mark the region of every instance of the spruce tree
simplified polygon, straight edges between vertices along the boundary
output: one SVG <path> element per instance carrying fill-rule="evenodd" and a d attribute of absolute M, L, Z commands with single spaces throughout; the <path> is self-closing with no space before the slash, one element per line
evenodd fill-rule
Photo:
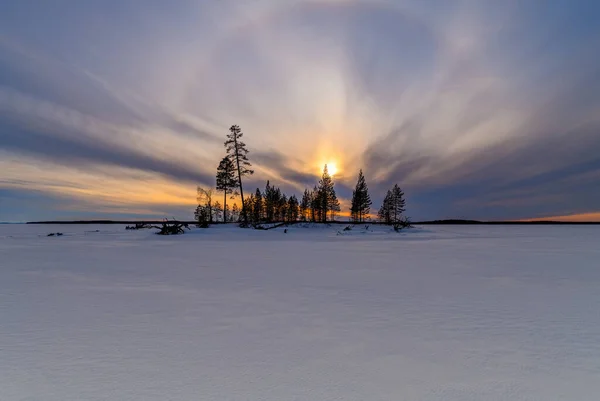
<path fill-rule="evenodd" d="M 300 203 L 299 208 L 300 217 L 302 221 L 306 221 L 309 217 L 309 212 L 311 208 L 311 192 L 307 189 L 305 189 Z"/>
<path fill-rule="evenodd" d="M 210 220 L 209 212 L 207 207 L 204 205 L 198 205 L 195 211 L 194 216 L 195 220 L 197 221 L 197 225 L 202 228 L 208 228 Z"/>
<path fill-rule="evenodd" d="M 259 188 L 257 188 L 254 197 L 254 199 L 252 211 L 252 219 L 255 224 L 260 222 L 263 218 L 263 197 Z"/>
<path fill-rule="evenodd" d="M 272 222 L 274 218 L 275 212 L 275 196 L 276 196 L 274 188 L 270 185 L 270 181 L 267 181 L 264 193 L 264 213 L 266 222 Z"/>
<path fill-rule="evenodd" d="M 319 208 L 320 221 L 327 222 L 328 215 L 331 211 L 333 217 L 336 211 L 339 211 L 339 202 L 336 195 L 334 187 L 334 183 L 331 176 L 329 175 L 327 165 L 324 166 L 323 174 L 318 186 L 316 198 L 317 198 L 317 204 Z"/>
<path fill-rule="evenodd" d="M 245 226 L 248 224 L 248 214 L 245 205 L 242 181 L 242 177 L 253 174 L 255 172 L 250 169 L 251 165 L 247 156 L 249 152 L 245 143 L 240 139 L 244 136 L 239 126 L 235 125 L 230 127 L 230 132 L 227 136 L 227 139 L 224 144 L 228 155 L 236 167 L 237 176 L 242 203 L 242 213 Z"/>
<path fill-rule="evenodd" d="M 285 194 L 283 194 L 279 197 L 278 202 L 278 217 L 279 221 L 286 221 L 287 214 L 288 200 Z"/>
<path fill-rule="evenodd" d="M 213 209 L 213 217 L 214 221 L 219 221 L 221 217 L 223 210 L 223 208 L 220 202 L 216 201 L 213 206 L 212 211 Z"/>
<path fill-rule="evenodd" d="M 299 203 L 297 197 L 293 195 L 288 199 L 287 216 L 287 221 L 290 222 L 294 222 L 298 220 L 299 208 Z"/>
<path fill-rule="evenodd" d="M 382 205 L 378 213 L 378 216 L 381 221 L 386 224 L 396 224 L 403 221 L 403 214 L 405 211 L 405 204 L 404 193 L 396 183 L 393 188 L 387 192 Z"/>
<path fill-rule="evenodd" d="M 388 191 L 382 203 L 382 205 L 378 212 L 378 217 L 381 222 L 385 224 L 391 224 L 391 190 L 388 190 Z"/>
<path fill-rule="evenodd" d="M 253 213 L 250 212 L 254 210 L 255 200 L 254 194 L 250 194 L 250 196 L 245 199 L 244 204 L 242 207 L 242 211 L 243 210 L 245 206 L 246 210 L 248 210 L 248 219 L 250 223 L 255 224 L 257 223 L 254 219 Z M 243 217 L 241 212 L 240 210 L 240 214 L 239 218 L 240 222 L 243 222 Z"/>
<path fill-rule="evenodd" d="M 235 175 L 235 166 L 230 157 L 225 156 L 221 161 L 217 169 L 216 182 L 216 190 L 224 193 L 223 221 L 227 223 L 227 196 L 232 194 L 232 200 L 239 183 Z"/>
<path fill-rule="evenodd" d="M 272 197 L 273 207 L 273 217 L 272 221 L 279 221 L 281 217 L 282 199 L 282 194 L 280 189 L 276 187 L 273 187 L 272 194 L 273 192 L 273 199 Z"/>
<path fill-rule="evenodd" d="M 206 189 L 201 187 L 197 187 L 197 200 L 200 207 L 204 208 L 206 212 L 202 217 L 208 218 L 208 223 L 213 223 L 213 212 L 212 208 L 213 208 L 212 202 L 213 194 L 214 194 L 213 189 Z"/>
<path fill-rule="evenodd" d="M 350 209 L 352 220 L 359 222 L 364 221 L 365 217 L 369 215 L 372 202 L 369 194 L 368 189 L 362 170 L 359 171 L 359 174 L 356 186 L 352 196 L 351 208 Z"/>
<path fill-rule="evenodd" d="M 231 222 L 238 222 L 240 217 L 240 210 L 237 204 L 238 203 L 235 203 L 232 208 L 231 213 Z"/>
<path fill-rule="evenodd" d="M 358 221 L 357 204 L 357 191 L 353 189 L 351 201 L 350 212 L 351 219 L 354 223 Z"/>
<path fill-rule="evenodd" d="M 334 221 L 337 215 L 341 210 L 340 204 L 336 194 L 332 187 L 332 191 L 330 194 L 328 202 L 328 207 L 330 211 L 331 220 Z"/>
<path fill-rule="evenodd" d="M 315 185 L 311 193 L 311 221 L 314 222 L 320 221 L 321 217 L 320 209 L 321 209 L 320 195 L 318 187 Z"/>
<path fill-rule="evenodd" d="M 404 193 L 396 183 L 391 191 L 391 195 L 390 216 L 393 223 L 397 223 L 401 221 L 403 214 L 405 211 L 405 204 Z"/>

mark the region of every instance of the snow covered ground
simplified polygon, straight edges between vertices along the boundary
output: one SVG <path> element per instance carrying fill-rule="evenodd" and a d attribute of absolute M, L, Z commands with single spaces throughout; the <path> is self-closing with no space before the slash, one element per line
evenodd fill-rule
<path fill-rule="evenodd" d="M 600 226 L 430 226 L 399 235 L 383 228 L 336 233 L 344 226 L 264 231 L 222 227 L 193 231 L 179 237 L 159 237 L 148 231 L 125 231 L 122 226 L 86 226 L 0 225 L 0 401 L 159 400 L 272 400 L 459 401 L 508 400 L 600 400 Z M 64 232 L 63 237 L 46 237 L 47 232 Z"/>

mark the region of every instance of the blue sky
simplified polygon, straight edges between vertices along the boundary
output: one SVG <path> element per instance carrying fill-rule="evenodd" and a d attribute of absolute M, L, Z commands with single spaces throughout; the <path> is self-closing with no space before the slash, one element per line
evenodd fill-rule
<path fill-rule="evenodd" d="M 263 187 L 267 178 L 291 195 L 315 183 L 324 162 L 337 164 L 336 186 L 343 200 L 349 197 L 359 168 L 363 168 L 376 206 L 389 186 L 399 182 L 407 194 L 409 214 L 415 219 L 457 218 L 516 219 L 584 214 L 600 220 L 600 109 L 600 3 L 593 1 L 383 1 L 311 1 L 293 0 L 215 1 L 67 0 L 45 1 L 24 0 L 0 3 L 0 222 L 48 219 L 177 217 L 192 218 L 197 185 L 212 186 L 228 126 L 241 125 L 257 173 L 248 181 L 248 188 Z"/>

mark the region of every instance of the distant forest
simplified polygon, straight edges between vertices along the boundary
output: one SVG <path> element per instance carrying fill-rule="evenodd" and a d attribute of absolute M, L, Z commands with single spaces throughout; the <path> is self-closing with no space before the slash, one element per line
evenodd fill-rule
<path fill-rule="evenodd" d="M 194 213 L 195 220 L 200 227 L 207 227 L 214 222 L 238 223 L 244 227 L 259 227 L 264 224 L 304 222 L 327 223 L 335 220 L 341 211 L 340 203 L 335 190 L 335 183 L 325 164 L 320 181 L 312 188 L 306 188 L 300 198 L 293 194 L 288 196 L 268 180 L 263 190 L 257 188 L 248 195 L 244 195 L 244 178 L 254 174 L 248 148 L 242 139 L 244 135 L 239 126 L 232 125 L 224 143 L 225 153 L 216 170 L 216 184 L 214 188 L 198 187 L 197 206 Z M 404 193 L 396 183 L 387 193 L 377 213 L 376 221 L 393 226 L 397 230 L 411 226 L 405 214 L 406 204 Z M 353 191 L 349 213 L 352 222 L 360 223 L 371 221 L 371 209 L 372 203 L 365 177 L 361 168 L 358 173 L 356 186 Z M 235 203 L 231 208 L 227 201 L 239 195 L 241 199 L 241 207 Z"/>

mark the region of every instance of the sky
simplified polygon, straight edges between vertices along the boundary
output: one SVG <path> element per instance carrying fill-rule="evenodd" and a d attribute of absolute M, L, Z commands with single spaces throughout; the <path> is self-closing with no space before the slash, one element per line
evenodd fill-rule
<path fill-rule="evenodd" d="M 196 202 L 196 186 L 214 186 L 216 166 L 224 154 L 223 142 L 231 124 L 241 125 L 256 173 L 245 182 L 248 193 L 270 181 L 288 194 L 300 194 L 317 182 L 324 163 L 335 166 L 336 191 L 346 207 L 360 167 L 365 174 L 376 210 L 388 188 L 397 182 L 407 195 L 407 214 L 414 220 L 457 218 L 492 220 L 551 218 L 600 221 L 600 7 L 596 0 L 460 0 L 218 0 L 54 0 L 0 1 L 0 221 L 112 218 L 138 219 L 172 217 L 191 220 Z"/>

